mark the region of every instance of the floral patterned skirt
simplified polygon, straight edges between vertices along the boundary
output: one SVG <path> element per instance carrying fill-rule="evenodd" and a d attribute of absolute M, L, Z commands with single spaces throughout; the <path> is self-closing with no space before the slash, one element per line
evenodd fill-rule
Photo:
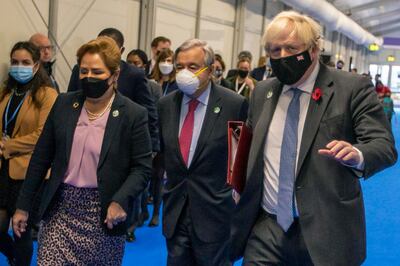
<path fill-rule="evenodd" d="M 101 211 L 99 194 L 97 188 L 79 188 L 66 184 L 62 184 L 58 192 L 57 199 L 54 203 L 49 212 L 41 222 L 38 240 L 38 266 L 69 265 L 83 265 L 87 266 L 92 265 L 121 265 L 124 252 L 125 242 L 125 236 L 110 236 L 105 233 L 100 216 Z"/>

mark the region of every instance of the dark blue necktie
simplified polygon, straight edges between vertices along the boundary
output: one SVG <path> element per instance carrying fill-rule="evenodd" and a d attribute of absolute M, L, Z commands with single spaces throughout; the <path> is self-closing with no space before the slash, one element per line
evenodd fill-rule
<path fill-rule="evenodd" d="M 295 179 L 298 138 L 298 128 L 300 107 L 300 103 L 299 99 L 301 94 L 300 90 L 296 88 L 291 88 L 293 96 L 288 107 L 284 128 L 281 150 L 279 174 L 279 184 L 277 208 L 277 222 L 286 233 L 293 221 L 294 209 L 294 199 L 293 192 Z"/>

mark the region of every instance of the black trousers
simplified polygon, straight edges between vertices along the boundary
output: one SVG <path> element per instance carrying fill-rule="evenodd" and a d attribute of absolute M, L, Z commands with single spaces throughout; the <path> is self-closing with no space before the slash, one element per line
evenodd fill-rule
<path fill-rule="evenodd" d="M 202 242 L 196 235 L 192 223 L 187 202 L 178 221 L 174 236 L 166 241 L 168 253 L 167 264 L 169 266 L 226 266 L 231 265 L 229 261 L 229 240 L 224 241 L 209 243 Z"/>
<path fill-rule="evenodd" d="M 284 265 L 297 266 L 304 266 L 313 265 L 313 264 L 303 238 L 300 225 L 297 218 L 286 233 L 285 233 L 276 221 L 276 216 L 265 212 L 266 211 L 261 211 L 256 223 L 253 228 L 247 243 L 243 260 L 243 265 L 248 266 Z"/>

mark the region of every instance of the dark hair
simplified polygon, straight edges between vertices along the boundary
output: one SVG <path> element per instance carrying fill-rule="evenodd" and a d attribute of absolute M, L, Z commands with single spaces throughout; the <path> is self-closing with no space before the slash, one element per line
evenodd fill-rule
<path fill-rule="evenodd" d="M 151 43 L 151 47 L 157 47 L 160 42 L 166 42 L 171 43 L 170 39 L 167 38 L 163 36 L 159 36 L 155 38 L 154 38 Z"/>
<path fill-rule="evenodd" d="M 215 61 L 217 61 L 221 64 L 222 68 L 222 71 L 225 71 L 226 66 L 223 60 L 221 55 L 219 54 L 215 54 Z"/>
<path fill-rule="evenodd" d="M 144 65 L 147 65 L 148 61 L 148 58 L 146 54 L 143 50 L 138 49 L 134 49 L 130 51 L 127 56 L 127 60 L 130 56 L 136 55 L 142 60 Z"/>
<path fill-rule="evenodd" d="M 252 56 L 251 52 L 249 51 L 244 50 L 242 51 L 238 54 L 238 61 L 239 61 L 244 58 L 248 58 L 251 64 L 251 62 L 253 57 Z"/>
<path fill-rule="evenodd" d="M 113 28 L 105 28 L 107 29 L 103 29 L 98 35 L 98 37 L 101 36 L 107 36 L 111 38 L 116 42 L 119 47 L 119 48 L 123 47 L 124 43 L 124 37 L 122 33 L 117 29 Z"/>
<path fill-rule="evenodd" d="M 10 60 L 15 51 L 20 50 L 26 50 L 31 56 L 34 63 L 39 65 L 38 69 L 31 81 L 23 85 L 25 88 L 29 88 L 31 92 L 32 101 L 37 108 L 41 108 L 41 104 L 37 97 L 38 92 L 41 88 L 46 87 L 52 87 L 52 85 L 49 77 L 42 65 L 40 61 L 40 51 L 38 47 L 31 43 L 27 41 L 22 41 L 15 44 L 11 50 L 10 55 Z M 11 93 L 12 90 L 18 86 L 18 82 L 10 75 L 9 76 L 5 83 L 5 87 L 0 94 L 0 101 L 2 101 L 7 94 Z"/>
<path fill-rule="evenodd" d="M 157 57 L 156 61 L 151 77 L 152 78 L 156 81 L 159 82 L 162 78 L 162 74 L 159 69 L 159 63 L 165 61 L 168 57 L 172 57 L 172 60 L 174 61 L 174 52 L 170 49 L 166 48 L 166 49 L 161 50 Z M 176 73 L 175 67 L 172 72 L 169 75 L 170 81 L 176 80 L 175 79 Z M 171 62 L 173 63 L 174 65 L 174 62 Z"/>

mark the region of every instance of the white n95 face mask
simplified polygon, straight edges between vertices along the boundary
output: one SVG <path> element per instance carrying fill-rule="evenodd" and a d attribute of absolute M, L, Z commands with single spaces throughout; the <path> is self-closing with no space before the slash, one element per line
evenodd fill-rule
<path fill-rule="evenodd" d="M 200 83 L 199 79 L 195 74 L 190 71 L 186 69 L 182 69 L 184 70 L 179 71 L 176 76 L 176 80 L 178 87 L 185 95 L 190 96 L 194 94 L 198 88 Z"/>
<path fill-rule="evenodd" d="M 169 75 L 173 70 L 173 64 L 165 62 L 160 62 L 159 65 L 160 72 L 164 75 Z"/>

